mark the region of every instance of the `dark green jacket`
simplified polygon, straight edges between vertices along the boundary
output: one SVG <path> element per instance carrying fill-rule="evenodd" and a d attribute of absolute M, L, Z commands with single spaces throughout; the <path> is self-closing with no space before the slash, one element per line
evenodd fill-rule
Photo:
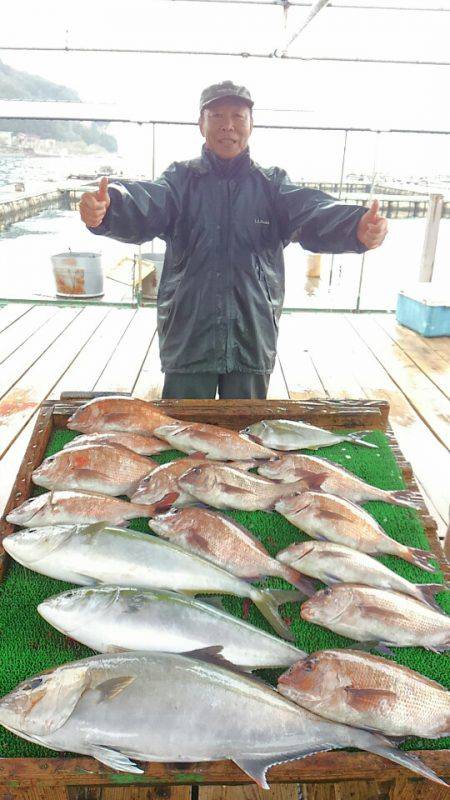
<path fill-rule="evenodd" d="M 262 168 L 250 159 L 248 149 L 233 160 L 223 161 L 204 146 L 201 158 L 172 164 L 156 181 L 117 181 L 109 186 L 111 204 L 101 225 L 91 232 L 138 245 L 159 236 L 167 245 L 157 304 L 161 361 L 163 372 L 271 372 L 275 363 L 278 325 L 284 298 L 284 248 L 293 238 L 309 251 L 330 253 L 363 252 L 367 249 L 357 241 L 355 230 L 365 208 L 341 204 L 327 194 L 294 185 L 283 170 L 276 167 Z"/>

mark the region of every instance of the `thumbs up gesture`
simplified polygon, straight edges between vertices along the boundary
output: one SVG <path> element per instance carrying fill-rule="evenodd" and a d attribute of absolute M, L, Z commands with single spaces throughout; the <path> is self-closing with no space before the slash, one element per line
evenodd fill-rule
<path fill-rule="evenodd" d="M 80 214 L 81 218 L 86 225 L 90 227 L 98 227 L 101 223 L 110 205 L 110 197 L 108 191 L 108 178 L 104 177 L 100 179 L 99 188 L 96 192 L 87 192 L 82 195 L 79 206 Z"/>
<path fill-rule="evenodd" d="M 379 208 L 379 200 L 374 200 L 369 209 L 361 218 L 358 224 L 356 234 L 359 241 L 369 249 L 373 249 L 381 245 L 387 233 L 387 220 L 378 214 Z"/>

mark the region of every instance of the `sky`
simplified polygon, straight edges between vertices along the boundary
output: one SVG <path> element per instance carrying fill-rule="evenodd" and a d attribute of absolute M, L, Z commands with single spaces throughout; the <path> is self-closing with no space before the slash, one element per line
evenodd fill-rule
<path fill-rule="evenodd" d="M 255 101 L 255 122 L 364 126 L 384 131 L 394 128 L 419 128 L 450 131 L 450 105 L 448 101 L 450 66 L 432 66 L 301 61 L 274 58 L 86 53 L 1 50 L 0 59 L 13 67 L 33 73 L 75 89 L 84 103 L 103 103 L 136 108 L 150 118 L 196 121 L 199 95 L 205 85 L 228 78 L 248 86 Z M 40 0 L 38 13 L 32 0 L 9 5 L 0 30 L 0 46 L 151 48 L 270 54 L 300 27 L 308 12 L 308 7 L 291 7 L 286 17 L 280 5 L 190 2 L 167 0 L 96 0 L 81 0 L 72 4 Z M 339 8 L 344 0 L 334 0 L 333 6 L 322 10 L 288 50 L 291 55 L 310 56 L 450 61 L 450 0 L 345 0 L 354 9 Z M 378 147 L 377 167 L 422 173 L 449 173 L 450 137 L 404 138 L 381 134 L 382 148 Z M 294 159 L 296 149 L 311 148 L 310 134 L 298 134 L 295 141 L 287 133 L 272 137 L 255 132 L 252 141 L 264 157 L 285 149 Z M 161 159 L 169 148 L 176 158 L 186 157 L 185 150 L 202 144 L 197 132 L 178 129 L 163 139 L 159 134 Z M 373 168 L 376 135 L 366 134 L 363 140 L 353 135 L 354 168 Z M 138 159 L 141 147 L 148 150 L 148 131 L 125 131 L 124 126 L 114 126 L 122 147 Z M 340 133 L 327 140 L 315 134 L 314 158 L 339 169 L 339 158 L 329 156 L 327 141 L 340 148 Z M 362 9 L 362 5 L 426 6 L 430 11 Z M 447 9 L 438 13 L 431 8 Z"/>

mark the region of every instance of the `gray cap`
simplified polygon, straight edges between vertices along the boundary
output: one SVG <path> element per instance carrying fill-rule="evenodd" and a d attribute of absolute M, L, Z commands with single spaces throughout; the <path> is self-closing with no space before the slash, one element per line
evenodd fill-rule
<path fill-rule="evenodd" d="M 251 108 L 253 107 L 254 103 L 251 98 L 249 90 L 243 86 L 237 86 L 231 81 L 225 81 L 218 84 L 214 84 L 205 88 L 202 92 L 200 100 L 200 112 L 213 101 L 230 97 L 231 98 L 239 98 L 242 100 Z"/>

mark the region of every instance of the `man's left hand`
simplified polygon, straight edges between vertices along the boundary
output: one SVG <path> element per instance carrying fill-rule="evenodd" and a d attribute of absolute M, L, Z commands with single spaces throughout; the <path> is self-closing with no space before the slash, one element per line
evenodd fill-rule
<path fill-rule="evenodd" d="M 356 234 L 359 241 L 369 249 L 373 249 L 381 245 L 387 233 L 388 228 L 386 219 L 378 214 L 379 208 L 379 200 L 374 200 L 370 208 L 361 218 L 357 227 Z"/>

